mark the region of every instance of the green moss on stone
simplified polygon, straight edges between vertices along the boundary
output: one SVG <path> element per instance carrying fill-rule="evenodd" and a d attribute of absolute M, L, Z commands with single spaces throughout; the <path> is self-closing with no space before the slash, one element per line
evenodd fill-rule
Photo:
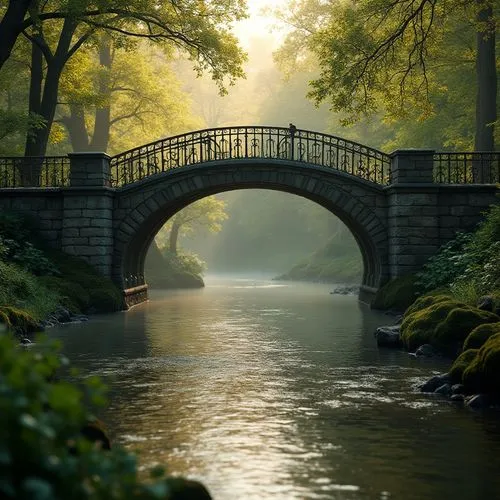
<path fill-rule="evenodd" d="M 465 340 L 463 347 L 464 351 L 471 349 L 478 349 L 483 346 L 488 339 L 492 336 L 500 332 L 500 322 L 495 322 L 493 323 L 488 323 L 482 324 L 473 329 L 470 333 Z"/>
<path fill-rule="evenodd" d="M 391 280 L 378 290 L 371 307 L 374 309 L 379 309 L 383 310 L 392 309 L 403 311 L 414 302 L 417 296 L 417 292 L 415 284 L 416 277 L 413 275 L 409 275 Z"/>
<path fill-rule="evenodd" d="M 500 333 L 491 336 L 479 350 L 474 358 L 463 372 L 463 382 L 467 389 L 473 392 L 484 393 L 489 393 L 500 394 Z"/>
<path fill-rule="evenodd" d="M 438 324 L 435 331 L 435 344 L 445 346 L 452 344 L 450 343 L 458 342 L 462 343 L 473 330 L 480 325 L 487 323 L 494 323 L 499 321 L 500 319 L 497 315 L 471 306 L 464 306 L 452 309 L 448 314 L 445 319 Z"/>
<path fill-rule="evenodd" d="M 4 323 L 8 329 L 12 329 L 20 333 L 26 333 L 34 331 L 37 329 L 37 320 L 27 311 L 18 307 L 8 306 L 0 306 L 0 322 Z"/>
<path fill-rule="evenodd" d="M 434 346 L 436 345 L 435 338 L 435 332 L 437 327 L 448 315 L 452 310 L 464 305 L 448 299 L 441 302 L 434 303 L 424 308 L 411 313 L 412 314 L 405 314 L 401 327 L 401 339 L 405 346 L 411 351 L 415 350 L 421 345 L 428 343 Z"/>
<path fill-rule="evenodd" d="M 469 349 L 460 354 L 460 355 L 454 362 L 449 372 L 450 377 L 454 383 L 462 383 L 463 374 L 465 370 L 474 359 L 478 353 L 479 349 Z"/>
<path fill-rule="evenodd" d="M 431 295 L 427 294 L 427 295 L 420 297 L 412 304 L 406 309 L 405 314 L 405 318 L 414 313 L 424 309 L 432 305 L 442 302 L 451 300 L 451 296 L 443 294 Z"/>

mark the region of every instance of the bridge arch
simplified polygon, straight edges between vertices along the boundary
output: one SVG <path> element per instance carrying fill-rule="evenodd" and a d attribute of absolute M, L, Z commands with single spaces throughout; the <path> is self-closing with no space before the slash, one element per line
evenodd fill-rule
<path fill-rule="evenodd" d="M 370 295 L 389 277 L 387 256 L 388 236 L 386 220 L 385 195 L 381 186 L 336 170 L 291 160 L 243 159 L 227 161 L 221 160 L 157 174 L 119 189 L 115 203 L 113 275 L 116 282 L 121 283 L 125 289 L 142 284 L 145 257 L 153 238 L 166 221 L 187 205 L 201 198 L 229 190 L 258 188 L 282 191 L 304 197 L 322 206 L 341 219 L 351 231 L 359 246 L 364 266 L 362 290 Z"/>

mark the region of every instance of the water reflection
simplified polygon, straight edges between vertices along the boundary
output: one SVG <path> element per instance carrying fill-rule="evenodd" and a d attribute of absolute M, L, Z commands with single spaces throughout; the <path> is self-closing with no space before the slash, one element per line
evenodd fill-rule
<path fill-rule="evenodd" d="M 144 464 L 166 463 L 172 473 L 186 474 L 203 480 L 217 499 L 389 498 L 424 499 L 493 497 L 500 488 L 500 480 L 496 473 L 500 464 L 500 437 L 498 429 L 487 417 L 473 418 L 465 411 L 412 391 L 412 387 L 434 370 L 443 370 L 446 364 L 435 360 L 416 362 L 401 351 L 378 351 L 371 336 L 375 326 L 389 321 L 387 317 L 367 309 L 351 297 L 329 295 L 330 287 L 319 285 L 269 286 L 275 283 L 239 281 L 196 290 L 154 294 L 151 301 L 127 313 L 97 318 L 86 324 L 53 332 L 65 339 L 66 353 L 86 370 L 107 376 L 112 382 L 112 401 L 106 416 L 116 439 L 139 453 Z"/>

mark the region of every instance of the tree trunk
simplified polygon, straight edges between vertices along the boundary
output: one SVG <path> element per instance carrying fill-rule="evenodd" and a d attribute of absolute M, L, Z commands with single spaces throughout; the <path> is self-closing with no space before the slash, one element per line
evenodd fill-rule
<path fill-rule="evenodd" d="M 29 117 L 35 114 L 40 114 L 40 110 L 43 78 L 43 54 L 37 43 L 32 43 L 31 52 L 31 61 L 30 84 L 29 90 L 28 113 Z M 26 137 L 25 150 L 26 152 L 29 148 L 29 144 L 33 139 L 33 131 L 29 129 Z"/>
<path fill-rule="evenodd" d="M 61 120 L 68 132 L 70 139 L 72 150 L 75 152 L 89 151 L 89 140 L 85 122 L 84 106 L 82 105 L 70 104 L 70 115 L 65 117 Z"/>
<path fill-rule="evenodd" d="M 171 230 L 169 236 L 169 251 L 172 253 L 176 255 L 177 253 L 177 243 L 181 226 L 178 222 L 174 219 Z"/>
<path fill-rule="evenodd" d="M 0 69 L 10 56 L 11 53 L 17 39 L 22 30 L 22 26 L 23 22 L 32 0 L 10 0 L 5 14 L 0 23 Z"/>
<path fill-rule="evenodd" d="M 43 54 L 37 43 L 32 43 L 31 52 L 31 65 L 28 110 L 28 116 L 33 117 L 33 115 L 40 115 L 41 96 L 43 77 Z M 26 162 L 20 168 L 20 173 L 21 181 L 23 186 L 39 186 L 40 163 Z M 31 128 L 27 128 L 25 144 L 25 156 L 35 156 L 29 154 L 32 142 L 38 130 Z"/>
<path fill-rule="evenodd" d="M 486 31 L 477 31 L 477 42 L 476 68 L 477 84 L 476 115 L 475 151 L 495 151 L 494 136 L 494 123 L 497 117 L 497 80 L 495 54 L 495 29 L 489 29 Z M 478 21 L 483 25 L 487 22 L 492 22 L 493 14 L 493 10 L 492 6 L 484 6 L 483 0 L 476 0 L 482 7 L 478 14 Z"/>
<path fill-rule="evenodd" d="M 101 38 L 99 48 L 99 59 L 102 70 L 99 77 L 98 90 L 99 94 L 105 98 L 106 105 L 101 108 L 96 108 L 94 132 L 90 146 L 91 151 L 106 151 L 108 147 L 110 134 L 111 120 L 110 95 L 111 91 L 110 80 L 110 74 L 112 65 L 111 40 L 109 36 L 105 34 Z"/>
<path fill-rule="evenodd" d="M 66 18 L 63 25 L 55 54 L 47 60 L 47 68 L 40 107 L 40 115 L 44 118 L 46 125 L 43 129 L 39 129 L 34 132 L 32 141 L 27 141 L 27 146 L 25 152 L 25 156 L 45 156 L 50 132 L 53 122 L 57 105 L 59 83 L 61 74 L 66 63 L 69 57 L 71 41 L 76 28 L 76 24 L 72 19 Z"/>

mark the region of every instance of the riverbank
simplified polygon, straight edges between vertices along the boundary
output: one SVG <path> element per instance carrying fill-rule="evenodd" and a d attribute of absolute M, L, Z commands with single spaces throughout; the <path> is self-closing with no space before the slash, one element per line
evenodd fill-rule
<path fill-rule="evenodd" d="M 378 346 L 404 348 L 413 356 L 444 356 L 452 363 L 448 372 L 432 379 L 420 388 L 425 392 L 433 392 L 449 397 L 454 401 L 463 401 L 473 407 L 497 406 L 500 402 L 500 205 L 492 206 L 474 233 L 456 235 L 455 239 L 449 242 L 415 275 L 397 279 L 381 288 L 373 304 L 375 308 L 385 309 L 390 308 L 404 310 L 401 324 L 377 329 L 375 334 Z"/>
<path fill-rule="evenodd" d="M 117 311 L 124 308 L 122 293 L 109 279 L 104 277 L 91 265 L 84 260 L 47 247 L 43 242 L 38 240 L 34 223 L 17 214 L 4 212 L 0 216 L 0 322 L 18 335 L 29 336 L 56 323 L 80 320 L 90 314 Z"/>
<path fill-rule="evenodd" d="M 473 408 L 498 407 L 500 402 L 500 302 L 492 296 L 483 297 L 477 307 L 458 302 L 448 295 L 426 295 L 418 299 L 408 308 L 397 324 L 377 328 L 375 335 L 377 345 L 382 348 L 405 348 L 413 358 L 443 357 L 450 360 L 451 365 L 448 371 L 432 378 L 418 387 L 421 391 L 427 393 L 434 393 L 448 398 L 455 403 L 462 403 Z"/>

